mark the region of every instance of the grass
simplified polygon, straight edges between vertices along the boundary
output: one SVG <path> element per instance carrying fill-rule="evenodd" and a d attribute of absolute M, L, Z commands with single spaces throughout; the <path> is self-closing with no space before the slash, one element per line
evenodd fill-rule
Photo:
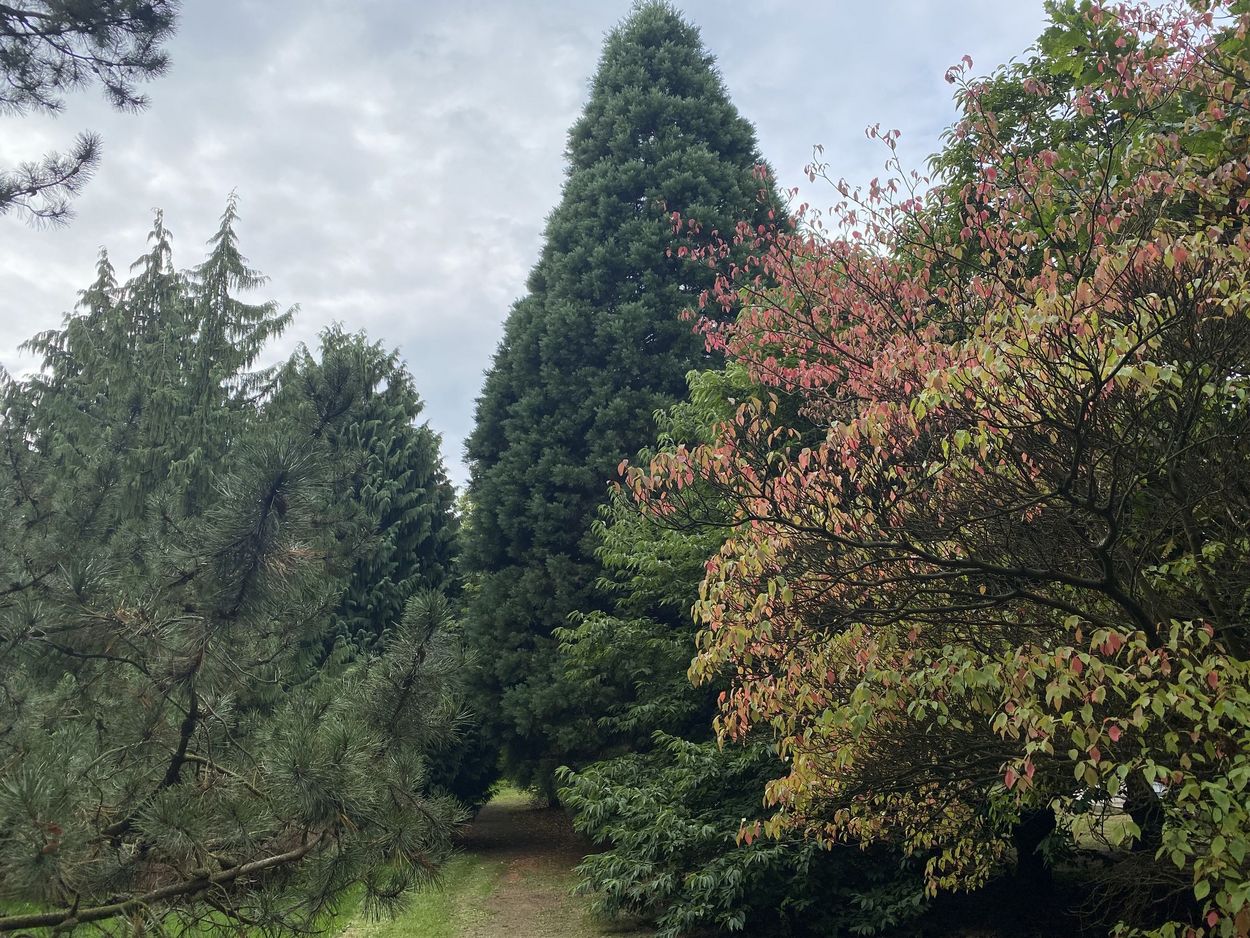
<path fill-rule="evenodd" d="M 443 867 L 439 884 L 418 892 L 395 917 L 371 921 L 362 914 L 353 915 L 339 933 L 345 938 L 456 938 L 462 926 L 471 922 L 476 912 L 491 894 L 503 870 L 503 863 L 485 862 L 471 854 L 460 854 Z"/>
<path fill-rule="evenodd" d="M 497 806 L 508 807 L 525 807 L 535 804 L 536 795 L 531 791 L 524 790 L 511 785 L 507 785 L 501 788 L 491 796 L 490 803 Z"/>
<path fill-rule="evenodd" d="M 352 917 L 338 938 L 462 938 L 468 936 L 519 938 L 543 934 L 544 938 L 640 938 L 651 933 L 596 921 L 589 911 L 589 902 L 569 896 L 576 878 L 571 869 L 579 854 L 579 843 L 560 814 L 534 806 L 531 794 L 509 788 L 497 794 L 476 822 L 479 836 L 466 838 L 465 851 L 445 865 L 438 885 L 416 894 L 396 917 L 373 922 L 358 914 Z"/>
<path fill-rule="evenodd" d="M 472 840 L 466 840 L 466 849 L 444 865 L 437 884 L 415 894 L 395 917 L 371 918 L 362 911 L 359 891 L 346 897 L 333 915 L 324 921 L 325 935 L 340 938 L 461 938 L 465 935 L 499 935 L 503 938 L 518 938 L 541 933 L 556 938 L 634 938 L 651 933 L 598 922 L 590 914 L 586 900 L 569 898 L 575 879 L 571 867 L 577 856 L 576 840 L 570 856 L 568 825 L 561 815 L 535 808 L 530 793 L 508 788 L 491 799 L 496 836 L 477 851 Z M 209 926 L 175 933 L 188 937 L 227 931 Z M 0 915 L 31 910 L 0 902 Z M 122 933 L 125 923 L 113 923 L 105 928 L 106 934 Z"/>
<path fill-rule="evenodd" d="M 359 908 L 360 898 L 358 893 L 345 899 L 334 916 L 324 922 L 325 935 L 338 935 L 344 938 L 458 938 L 461 928 L 484 916 L 482 906 L 491 895 L 503 871 L 504 863 L 485 861 L 471 854 L 460 854 L 443 866 L 439 883 L 414 895 L 405 908 L 393 918 L 370 920 Z M 37 907 L 0 902 L 0 916 L 38 911 Z M 205 926 L 190 931 L 174 930 L 178 934 L 224 934 L 233 930 Z M 124 919 L 104 924 L 104 932 L 111 934 L 129 933 Z"/>
<path fill-rule="evenodd" d="M 1132 825 L 1132 820 L 1127 814 L 1117 809 L 1110 808 L 1103 810 L 1092 810 L 1082 814 L 1072 816 L 1070 821 L 1073 840 L 1077 846 L 1086 849 L 1107 851 L 1117 848 L 1127 843 Z"/>

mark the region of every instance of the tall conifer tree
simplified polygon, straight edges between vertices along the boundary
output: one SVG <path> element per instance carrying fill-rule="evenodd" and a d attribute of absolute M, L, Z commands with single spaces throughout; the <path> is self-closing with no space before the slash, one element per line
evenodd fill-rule
<path fill-rule="evenodd" d="M 479 658 L 479 704 L 509 776 L 549 788 L 553 768 L 595 754 L 595 709 L 564 676 L 552 630 L 567 624 L 568 614 L 601 608 L 606 601 L 594 587 L 601 572 L 590 528 L 619 461 L 654 438 L 654 414 L 685 395 L 685 373 L 704 361 L 703 343 L 678 316 L 710 284 L 709 271 L 686 258 L 676 242 L 672 212 L 697 221 L 707 230 L 729 231 L 741 219 L 762 220 L 776 199 L 762 199 L 754 128 L 735 109 L 697 30 L 666 3 L 645 3 L 608 35 L 584 113 L 570 131 L 564 195 L 548 221 L 542 254 L 528 281 L 528 294 L 514 305 L 477 407 L 477 424 L 467 446 L 472 469 L 468 568 L 479 576 L 467 626 Z"/>
<path fill-rule="evenodd" d="M 0 934 L 97 926 L 107 931 L 310 933 L 353 890 L 372 908 L 387 908 L 415 883 L 426 881 L 447 852 L 459 805 L 436 791 L 431 766 L 454 745 L 460 726 L 462 660 L 447 599 L 424 588 L 444 582 L 454 525 L 434 433 L 411 424 L 421 404 L 398 359 L 362 337 L 326 332 L 320 362 L 301 354 L 286 369 L 252 369 L 288 316 L 272 303 L 247 304 L 238 295 L 262 282 L 237 252 L 232 201 L 202 266 L 179 272 L 160 215 L 131 279 L 120 285 L 105 256 L 74 317 L 28 344 L 43 360 L 43 369 L 22 381 L 0 376 L 0 772 Z M 373 640 L 356 646 L 335 641 L 345 631 L 367 631 Z"/>
<path fill-rule="evenodd" d="M 338 463 L 338 487 L 328 495 L 333 501 L 352 505 L 375 536 L 354 550 L 351 579 L 336 614 L 334 638 L 346 637 L 359 646 L 372 646 L 402 615 L 409 598 L 425 590 L 450 590 L 459 529 L 453 510 L 455 494 L 443 468 L 440 436 L 425 423 L 416 423 L 425 406 L 415 388 L 413 378 L 396 351 L 387 351 L 381 343 L 370 343 L 365 333 L 348 333 L 335 324 L 321 333 L 319 358 L 303 347 L 287 363 L 276 407 L 306 412 L 304 419 L 317 425 L 332 458 Z"/>

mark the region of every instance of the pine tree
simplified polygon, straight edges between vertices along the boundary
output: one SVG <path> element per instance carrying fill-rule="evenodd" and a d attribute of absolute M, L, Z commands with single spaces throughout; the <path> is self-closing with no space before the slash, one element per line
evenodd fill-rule
<path fill-rule="evenodd" d="M 600 571 L 590 530 L 618 462 L 654 438 L 653 414 L 685 395 L 685 373 L 705 360 L 702 343 L 678 317 L 710 283 L 707 269 L 686 257 L 674 232 L 673 213 L 699 222 L 705 230 L 732 231 L 738 220 L 762 220 L 776 200 L 754 173 L 760 162 L 752 127 L 735 110 L 696 29 L 665 3 L 646 3 L 608 35 L 586 109 L 569 133 L 567 177 L 561 201 L 548 219 L 542 256 L 529 277 L 528 294 L 513 307 L 477 407 L 477 424 L 467 446 L 472 468 L 468 565 L 478 576 L 466 627 L 480 664 L 478 704 L 510 776 L 549 788 L 554 767 L 592 754 L 596 747 L 593 702 L 564 679 L 553 634 L 573 611 L 590 612 L 604 604 L 594 585 Z"/>
<path fill-rule="evenodd" d="M 243 304 L 235 294 L 259 283 L 234 248 L 232 204 L 204 265 L 186 273 L 173 266 L 169 235 L 160 216 L 132 280 L 119 285 L 106 258 L 66 328 L 35 339 L 45 367 L 29 381 L 5 381 L 0 399 L 0 819 L 0 935 L 125 919 L 134 931 L 220 929 L 308 933 L 355 887 L 370 905 L 384 907 L 430 876 L 447 852 L 460 805 L 434 790 L 429 760 L 452 745 L 461 725 L 462 656 L 446 598 L 416 587 L 444 576 L 438 563 L 424 576 L 420 527 L 449 530 L 448 499 L 436 453 L 421 450 L 430 488 L 406 477 L 396 516 L 358 486 L 395 468 L 374 459 L 373 439 L 403 461 L 407 426 L 426 447 L 437 442 L 411 425 L 416 395 L 397 362 L 358 336 L 341 343 L 370 353 L 348 357 L 330 410 L 293 365 L 279 373 L 248 371 L 285 318 L 273 304 Z M 334 642 L 347 593 L 382 596 L 378 639 L 365 649 Z M 356 436 L 355 421 L 392 390 L 400 416 Z M 357 561 L 381 553 L 384 544 L 388 572 L 377 579 Z"/>
<path fill-rule="evenodd" d="M 120 110 L 139 110 L 148 103 L 135 85 L 166 72 L 170 60 L 161 45 L 173 35 L 180 0 L 11 0 L 0 5 L 0 113 L 23 115 L 30 112 L 56 113 L 63 109 L 65 93 L 98 83 L 112 105 Z M 70 204 L 99 161 L 101 141 L 94 133 L 82 133 L 67 155 L 51 152 L 37 162 L 27 162 L 12 170 L 0 169 L 0 216 L 15 208 L 35 221 L 62 222 L 71 214 Z"/>

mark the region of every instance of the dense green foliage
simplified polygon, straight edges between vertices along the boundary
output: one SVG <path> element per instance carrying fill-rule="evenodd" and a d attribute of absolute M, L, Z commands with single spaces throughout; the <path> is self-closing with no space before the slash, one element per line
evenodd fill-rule
<path fill-rule="evenodd" d="M 687 529 L 670 527 L 638 513 L 623 492 L 617 492 L 597 529 L 612 611 L 590 613 L 560 632 L 569 679 L 594 688 L 603 713 L 598 723 L 617 744 L 602 760 L 562 776 L 561 800 L 574 814 L 575 826 L 603 848 L 581 864 L 582 889 L 595 897 L 597 910 L 608 916 L 632 916 L 655 922 L 662 937 L 673 938 L 707 928 L 751 934 L 831 934 L 840 929 L 866 934 L 911 919 L 925 905 L 921 878 L 889 852 L 830 851 L 802 838 L 738 839 L 741 825 L 768 817 L 763 801 L 766 785 L 785 771 L 766 734 L 724 748 L 715 741 L 711 720 L 723 682 L 696 689 L 686 675 L 695 647 L 695 627 L 689 616 L 708 557 L 719 550 L 730 528 L 728 512 L 718 524 L 712 498 L 704 524 Z M 690 374 L 691 395 L 662 418 L 659 446 L 667 450 L 699 443 L 735 411 L 732 400 L 750 395 L 752 386 L 741 368 Z"/>
<path fill-rule="evenodd" d="M 476 426 L 467 446 L 473 472 L 466 561 L 476 580 L 466 623 L 480 666 L 478 697 L 490 739 L 502 751 L 504 770 L 518 781 L 549 787 L 556 766 L 593 757 L 599 746 L 593 698 L 564 678 L 552 630 L 565 625 L 570 613 L 598 610 L 605 604 L 594 585 L 599 572 L 591 526 L 619 460 L 653 438 L 652 414 L 683 396 L 685 373 L 704 358 L 701 344 L 677 315 L 710 283 L 707 266 L 693 264 L 674 236 L 671 212 L 698 219 L 708 229 L 730 230 L 740 218 L 764 217 L 754 133 L 733 107 L 695 29 L 664 4 L 644 4 L 608 36 L 584 113 L 569 133 L 568 174 L 561 202 L 549 217 L 542 256 L 529 278 L 529 293 L 513 307 L 478 404 Z"/>
<path fill-rule="evenodd" d="M 137 930 L 200 922 L 306 929 L 355 885 L 372 905 L 393 903 L 412 884 L 428 880 L 447 851 L 459 805 L 430 791 L 426 755 L 450 745 L 459 726 L 461 657 L 445 598 L 416 588 L 445 579 L 445 560 L 424 541 L 452 527 L 433 440 L 409 424 L 419 405 L 403 370 L 361 338 L 328 333 L 320 362 L 303 353 L 286 370 L 253 368 L 267 342 L 290 318 L 272 304 L 245 304 L 236 295 L 262 283 L 236 250 L 232 199 L 204 265 L 178 272 L 160 215 L 132 280 L 118 285 L 106 258 L 65 328 L 33 340 L 44 368 L 26 381 L 5 381 L 2 432 L 0 580 L 0 899 L 31 911 L 0 918 L 2 932 L 124 918 Z M 335 642 L 358 594 L 389 619 L 370 621 L 367 649 Z M 433 481 L 428 490 L 379 463 L 380 448 Z M 399 513 L 372 495 L 383 481 L 403 487 Z M 376 580 L 361 558 L 388 565 Z M 378 398 L 388 405 L 370 422 Z"/>
<path fill-rule="evenodd" d="M 723 748 L 711 740 L 698 742 L 657 734 L 653 750 L 616 757 L 569 776 L 560 796 L 575 814 L 575 825 L 604 848 L 586 858 L 579 868 L 582 892 L 595 897 L 596 910 L 609 917 L 628 915 L 654 922 L 661 938 L 703 933 L 707 929 L 758 936 L 787 935 L 876 934 L 915 919 L 927 904 L 917 866 L 909 869 L 889 850 L 866 852 L 850 848 L 829 850 L 813 841 L 793 838 L 739 840 L 738 831 L 744 820 L 761 819 L 764 787 L 780 773 L 775 749 L 763 741 Z"/>
<path fill-rule="evenodd" d="M 455 495 L 442 467 L 439 437 L 427 425 L 415 423 L 424 407 L 397 352 L 386 352 L 380 344 L 370 344 L 362 334 L 348 334 L 334 326 L 322 334 L 319 359 L 302 349 L 287 366 L 277 406 L 310 409 L 310 417 L 326 424 L 322 435 L 330 456 L 342 466 L 336 498 L 356 507 L 378 531 L 378 536 L 355 551 L 351 581 L 337 611 L 335 632 L 361 646 L 382 637 L 384 629 L 401 618 L 408 599 L 421 590 L 451 590 L 458 529 L 452 510 Z"/>

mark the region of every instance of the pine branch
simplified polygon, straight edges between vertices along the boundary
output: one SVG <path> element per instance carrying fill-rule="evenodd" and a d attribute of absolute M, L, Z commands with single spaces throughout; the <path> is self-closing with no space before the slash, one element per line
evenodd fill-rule
<path fill-rule="evenodd" d="M 110 904 L 77 910 L 71 909 L 45 913 L 37 913 L 0 917 L 0 934 L 34 928 L 51 928 L 54 932 L 67 931 L 80 924 L 101 921 L 126 915 L 163 900 L 194 896 L 213 887 L 231 883 L 240 878 L 298 861 L 305 857 L 321 843 L 323 837 L 319 835 L 299 847 L 286 852 L 243 864 L 215 873 L 204 870 L 196 871 L 186 880 L 156 889 L 144 894 Z"/>

